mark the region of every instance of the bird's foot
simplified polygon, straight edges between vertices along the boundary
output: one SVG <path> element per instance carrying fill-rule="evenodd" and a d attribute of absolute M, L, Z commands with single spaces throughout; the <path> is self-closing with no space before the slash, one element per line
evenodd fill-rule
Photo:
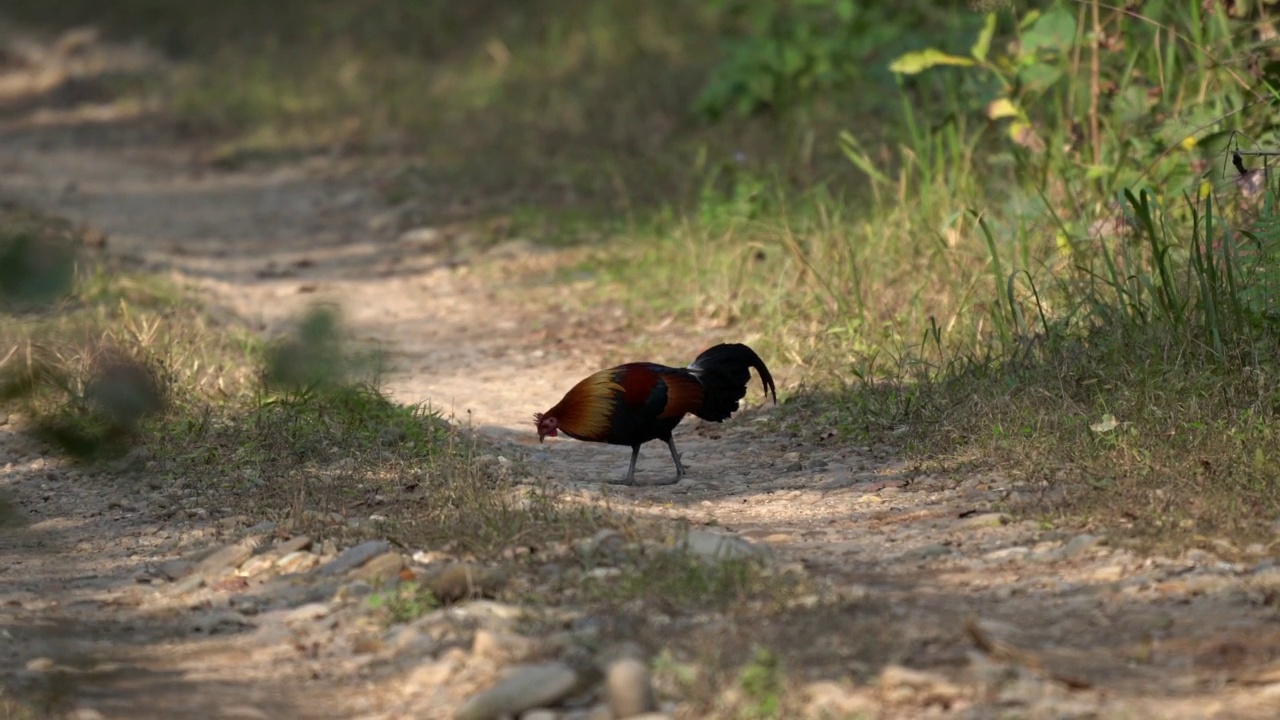
<path fill-rule="evenodd" d="M 664 480 L 640 480 L 631 475 L 621 479 L 609 479 L 605 481 L 608 484 L 636 487 L 651 487 L 671 485 L 678 483 L 682 479 L 682 475 L 678 475 Z"/>

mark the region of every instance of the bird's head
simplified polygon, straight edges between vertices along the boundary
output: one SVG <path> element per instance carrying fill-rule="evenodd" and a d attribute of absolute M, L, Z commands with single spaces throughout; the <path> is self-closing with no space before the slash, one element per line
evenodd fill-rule
<path fill-rule="evenodd" d="M 546 436 L 555 437 L 558 435 L 558 419 L 554 416 L 545 415 L 541 413 L 535 413 L 534 418 L 537 426 L 540 444 Z"/>

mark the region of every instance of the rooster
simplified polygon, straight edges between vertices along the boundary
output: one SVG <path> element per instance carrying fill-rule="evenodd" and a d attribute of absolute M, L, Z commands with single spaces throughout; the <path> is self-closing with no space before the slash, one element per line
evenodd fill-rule
<path fill-rule="evenodd" d="M 752 367 L 759 375 L 767 397 L 771 394 L 776 405 L 776 387 L 767 367 L 754 350 L 744 344 L 719 344 L 703 352 L 686 368 L 676 368 L 645 362 L 625 364 L 597 372 L 578 383 L 552 409 L 534 415 L 540 442 L 561 432 L 578 440 L 630 446 L 632 451 L 629 469 L 621 484 L 633 485 L 638 454 L 642 444 L 657 439 L 667 443 L 676 467 L 675 478 L 658 484 L 674 484 L 682 479 L 685 469 L 672 437 L 673 430 L 688 413 L 708 421 L 721 422 L 738 410 L 740 401 L 746 394 Z"/>

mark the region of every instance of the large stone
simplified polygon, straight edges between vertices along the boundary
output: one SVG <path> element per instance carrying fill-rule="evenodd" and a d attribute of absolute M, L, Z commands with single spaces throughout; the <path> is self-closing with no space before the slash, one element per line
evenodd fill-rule
<path fill-rule="evenodd" d="M 492 597 L 505 581 L 505 575 L 500 570 L 473 563 L 452 563 L 422 578 L 421 584 L 443 603 L 451 603 L 467 598 Z"/>
<path fill-rule="evenodd" d="M 363 543 L 344 550 L 333 559 L 320 568 L 316 572 L 322 575 L 341 575 L 363 565 L 372 559 L 389 551 L 391 545 L 385 541 L 376 540 Z"/>
<path fill-rule="evenodd" d="M 734 535 L 691 528 L 682 539 L 680 547 L 691 554 L 704 559 L 721 561 L 733 559 L 762 558 L 769 554 L 768 546 L 754 544 Z"/>
<path fill-rule="evenodd" d="M 554 705 L 572 693 L 578 687 L 578 675 L 570 666 L 555 662 L 518 667 L 496 685 L 469 698 L 457 711 L 454 717 L 458 720 L 496 720 L 504 716 L 516 715 L 526 710 Z"/>
<path fill-rule="evenodd" d="M 658 710 L 651 682 L 649 672 L 644 663 L 633 658 L 625 658 L 611 663 L 606 672 L 606 693 L 610 710 L 614 718 L 629 718 Z"/>

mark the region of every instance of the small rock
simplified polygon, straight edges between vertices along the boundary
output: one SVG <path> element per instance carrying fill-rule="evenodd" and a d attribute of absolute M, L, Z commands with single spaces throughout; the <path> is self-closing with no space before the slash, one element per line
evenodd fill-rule
<path fill-rule="evenodd" d="M 887 703 L 898 704 L 907 702 L 924 705 L 937 704 L 948 706 L 961 697 L 962 693 L 961 688 L 939 674 L 912 669 L 897 665 L 889 665 L 882 670 L 879 680 L 879 686 L 882 697 Z"/>
<path fill-rule="evenodd" d="M 501 662 L 506 661 L 518 661 L 525 660 L 536 652 L 540 644 L 534 639 L 514 633 L 506 633 L 482 629 L 475 632 L 472 649 L 475 655 Z"/>
<path fill-rule="evenodd" d="M 193 571 L 195 564 L 187 560 L 181 559 L 175 559 L 160 563 L 157 567 L 157 571 L 160 576 L 170 581 L 176 581 L 188 575 Z"/>
<path fill-rule="evenodd" d="M 456 617 L 474 620 L 484 623 L 486 627 L 508 627 L 526 616 L 526 611 L 519 606 L 488 600 L 476 600 L 452 608 L 451 613 Z"/>
<path fill-rule="evenodd" d="M 246 533 L 252 535 L 261 535 L 266 536 L 271 534 L 276 530 L 277 524 L 273 521 L 263 521 L 247 528 Z"/>
<path fill-rule="evenodd" d="M 433 250 L 444 246 L 447 241 L 445 234 L 437 228 L 431 227 L 421 227 L 408 230 L 400 234 L 398 242 L 406 245 L 410 245 L 423 250 Z"/>
<path fill-rule="evenodd" d="M 89 707 L 79 707 L 65 715 L 68 720 L 105 720 L 105 716 L 97 710 Z"/>
<path fill-rule="evenodd" d="M 1117 562 L 1094 568 L 1084 573 L 1084 580 L 1088 582 L 1102 583 L 1115 582 L 1121 580 L 1125 575 L 1125 567 Z"/>
<path fill-rule="evenodd" d="M 372 559 L 363 565 L 352 570 L 349 574 L 350 578 L 362 580 L 378 585 L 385 586 L 398 580 L 399 573 L 404 567 L 404 558 L 397 552 L 387 552 Z"/>
<path fill-rule="evenodd" d="M 253 623 L 242 613 L 228 610 L 211 612 L 198 618 L 192 623 L 192 629 L 196 632 L 207 635 L 211 635 L 222 631 L 235 630 L 244 627 L 252 627 Z"/>
<path fill-rule="evenodd" d="M 342 585 L 335 590 L 333 597 L 335 602 L 343 603 L 366 598 L 373 594 L 374 590 L 373 586 L 369 583 L 363 580 L 353 580 Z"/>
<path fill-rule="evenodd" d="M 1008 523 L 1010 519 L 1005 514 L 996 512 L 986 512 L 963 518 L 956 524 L 956 528 L 967 530 L 994 527 L 998 527 Z"/>
<path fill-rule="evenodd" d="M 935 543 L 926 545 L 909 550 L 900 555 L 899 559 L 903 561 L 910 562 L 920 561 L 953 554 L 954 550 L 950 547 L 945 545 Z"/>
<path fill-rule="evenodd" d="M 174 594 L 179 595 L 194 591 L 202 587 L 206 584 L 206 579 L 201 573 L 193 572 L 177 581 L 171 586 L 171 590 Z"/>
<path fill-rule="evenodd" d="M 805 685 L 802 696 L 805 700 L 805 717 L 822 718 L 854 718 L 863 716 L 874 717 L 874 703 L 872 699 L 854 694 L 845 684 L 834 681 L 816 681 Z"/>
<path fill-rule="evenodd" d="M 491 596 L 505 583 L 505 574 L 496 569 L 473 563 L 452 563 L 433 573 L 422 578 L 421 583 L 427 589 L 442 603 L 451 603 L 465 598 Z"/>
<path fill-rule="evenodd" d="M 27 670 L 35 672 L 45 672 L 55 667 L 55 661 L 47 657 L 37 657 L 28 661 L 25 666 Z"/>
<path fill-rule="evenodd" d="M 814 486 L 817 490 L 824 491 L 829 491 L 841 489 L 849 487 L 857 483 L 859 479 L 847 468 L 830 468 L 814 478 L 815 482 Z"/>
<path fill-rule="evenodd" d="M 266 554 L 254 556 L 250 558 L 241 565 L 239 569 L 240 574 L 247 577 L 252 577 L 268 571 L 276 564 L 276 559 Z"/>
<path fill-rule="evenodd" d="M 384 639 L 384 646 L 396 657 L 427 657 L 434 653 L 439 647 L 438 641 L 425 632 L 418 623 L 407 625 L 398 625 L 391 628 Z"/>
<path fill-rule="evenodd" d="M 208 556 L 195 565 L 194 573 L 206 577 L 218 574 L 225 571 L 237 568 L 251 556 L 262 538 L 255 536 L 251 536 L 240 541 L 223 547 Z"/>
<path fill-rule="evenodd" d="M 389 551 L 391 546 L 386 541 L 372 540 L 349 548 L 343 551 L 330 561 L 316 571 L 319 575 L 337 575 L 346 573 L 366 563 L 375 557 Z"/>
<path fill-rule="evenodd" d="M 305 535 L 299 535 L 276 545 L 273 549 L 276 554 L 282 557 L 290 554 L 308 549 L 312 543 L 312 537 Z"/>
<path fill-rule="evenodd" d="M 332 610 L 331 606 L 327 603 L 319 602 L 312 602 L 300 606 L 289 611 L 284 617 L 284 622 L 290 625 L 315 621 L 326 617 Z"/>
<path fill-rule="evenodd" d="M 627 658 L 612 663 L 608 668 L 606 674 L 606 694 L 610 710 L 614 718 L 628 718 L 657 710 L 657 704 L 653 691 L 648 670 L 645 664 L 635 659 Z"/>
<path fill-rule="evenodd" d="M 582 543 L 580 552 L 584 557 L 594 560 L 612 562 L 616 561 L 625 553 L 626 543 L 622 535 L 617 531 L 609 528 L 605 528 L 598 531 L 590 538 Z"/>
<path fill-rule="evenodd" d="M 248 525 L 249 520 L 246 516 L 240 515 L 233 515 L 235 516 L 223 517 L 216 521 L 215 525 L 221 529 L 226 530 L 233 530 L 240 527 Z"/>
<path fill-rule="evenodd" d="M 998 549 L 987 553 L 983 555 L 983 559 L 995 562 L 1000 562 L 1014 560 L 1018 560 L 1027 557 L 1031 552 L 1030 548 L 1019 546 Z"/>
<path fill-rule="evenodd" d="M 272 716 L 259 708 L 250 705 L 242 704 L 226 705 L 219 709 L 218 718 L 228 720 L 270 720 Z"/>
<path fill-rule="evenodd" d="M 1095 535 L 1087 534 L 1082 534 L 1074 537 L 1061 549 L 1061 556 L 1063 559 L 1070 560 L 1077 558 L 1102 542 L 1103 538 Z"/>
<path fill-rule="evenodd" d="M 686 551 L 701 558 L 711 560 L 721 560 L 760 557 L 768 553 L 768 547 L 755 545 L 739 537 L 722 533 L 696 529 L 692 529 L 687 532 L 680 545 Z"/>
<path fill-rule="evenodd" d="M 276 564 L 282 573 L 288 574 L 305 572 L 319 564 L 320 558 L 316 555 L 312 553 L 304 551 L 292 552 L 280 558 Z"/>
<path fill-rule="evenodd" d="M 521 714 L 519 720 L 561 720 L 561 714 L 552 710 L 544 709 L 534 709 Z"/>
<path fill-rule="evenodd" d="M 518 667 L 496 685 L 471 697 L 456 711 L 455 718 L 459 720 L 495 720 L 505 715 L 514 715 L 527 710 L 554 704 L 571 694 L 578 686 L 578 674 L 568 665 L 556 662 Z"/>

